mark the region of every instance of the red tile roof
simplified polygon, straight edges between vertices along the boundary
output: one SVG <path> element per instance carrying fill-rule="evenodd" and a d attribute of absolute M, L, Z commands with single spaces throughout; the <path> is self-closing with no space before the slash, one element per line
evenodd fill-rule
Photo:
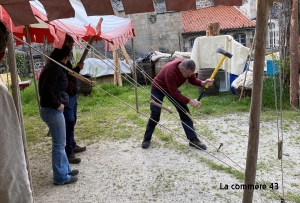
<path fill-rule="evenodd" d="M 224 6 L 220 5 L 215 7 L 214 6 L 200 9 L 191 11 L 182 12 L 183 32 L 184 33 L 201 32 L 206 31 L 207 25 L 210 23 L 220 22 L 220 30 L 223 30 L 255 27 L 256 23 L 252 21 L 233 6 Z"/>

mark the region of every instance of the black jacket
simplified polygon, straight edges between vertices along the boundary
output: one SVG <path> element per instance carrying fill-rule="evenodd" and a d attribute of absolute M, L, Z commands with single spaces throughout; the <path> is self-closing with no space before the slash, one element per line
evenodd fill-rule
<path fill-rule="evenodd" d="M 66 91 L 68 84 L 67 71 L 58 65 L 52 62 L 51 62 L 45 66 L 42 71 L 39 80 L 39 85 L 38 83 L 39 88 L 40 102 L 41 107 L 47 108 L 51 107 L 55 109 L 57 109 L 61 104 L 61 103 L 67 106 L 69 102 L 69 97 Z"/>
<path fill-rule="evenodd" d="M 68 80 L 68 87 L 66 91 L 68 95 L 72 95 L 72 96 L 77 94 L 78 92 L 78 87 L 77 78 L 76 78 L 69 74 L 67 74 Z M 73 69 L 72 65 L 69 60 L 66 65 L 66 67 L 67 67 L 77 73 L 81 72 L 80 71 L 80 67 L 78 66 L 77 66 Z"/>

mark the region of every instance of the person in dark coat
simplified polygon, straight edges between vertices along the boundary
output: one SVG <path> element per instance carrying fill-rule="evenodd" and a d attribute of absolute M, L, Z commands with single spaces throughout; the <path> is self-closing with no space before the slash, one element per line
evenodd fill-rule
<path fill-rule="evenodd" d="M 53 177 L 53 181 L 55 185 L 60 185 L 72 183 L 78 181 L 77 174 L 80 172 L 77 170 L 71 170 L 65 150 L 66 142 L 66 127 L 64 115 L 64 107 L 69 105 L 69 96 L 66 92 L 68 85 L 67 71 L 59 65 L 51 60 L 49 60 L 46 65 L 43 69 L 40 76 L 39 81 L 39 90 L 41 110 L 40 114 L 42 119 L 47 125 L 49 129 L 52 139 L 52 159 Z M 50 53 L 50 58 L 64 66 L 67 64 L 71 52 L 69 46 L 64 46 L 60 49 L 55 48 L 51 54 Z"/>
<path fill-rule="evenodd" d="M 69 105 L 64 107 L 64 114 L 66 125 L 66 145 L 65 149 L 68 159 L 69 163 L 77 164 L 81 162 L 80 158 L 76 157 L 74 153 L 77 153 L 82 152 L 86 150 L 86 147 L 84 145 L 83 147 L 78 145 L 77 144 L 74 137 L 74 131 L 77 119 L 77 97 L 78 89 L 77 78 L 69 74 L 67 74 L 68 80 L 68 87 L 66 91 L 66 92 L 69 96 Z M 66 66 L 70 69 L 78 73 L 82 70 L 84 64 L 82 63 L 78 63 L 76 67 L 74 69 L 73 67 L 70 61 L 71 60 L 68 60 Z M 73 48 L 74 41 L 72 37 L 71 36 L 67 34 L 65 40 L 64 45 L 69 47 L 71 52 Z M 70 53 L 73 54 L 72 52 Z"/>

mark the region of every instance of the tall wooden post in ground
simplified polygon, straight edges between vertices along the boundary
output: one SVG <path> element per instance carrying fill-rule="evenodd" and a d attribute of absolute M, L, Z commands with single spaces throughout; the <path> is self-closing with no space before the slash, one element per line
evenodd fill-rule
<path fill-rule="evenodd" d="M 119 61 L 118 54 L 117 50 L 113 50 L 114 67 L 114 84 L 119 85 L 117 86 L 122 86 L 122 80 L 120 70 L 120 65 Z"/>
<path fill-rule="evenodd" d="M 27 48 L 29 48 L 30 58 L 31 67 L 33 75 L 35 90 L 36 98 L 38 106 L 39 111 L 40 113 L 40 104 L 38 90 L 35 74 L 34 62 L 32 52 L 32 50 L 30 46 Z M 26 31 L 26 33 L 28 44 L 31 44 L 31 40 L 30 35 L 29 27 L 27 24 L 25 27 Z"/>
<path fill-rule="evenodd" d="M 255 183 L 256 171 L 258 152 L 259 141 L 260 121 L 262 94 L 263 79 L 265 58 L 266 47 L 267 25 L 269 13 L 270 4 L 268 3 L 271 1 L 261 0 L 257 0 L 257 9 L 256 32 L 256 38 L 254 60 L 253 79 L 254 77 L 253 83 L 251 101 L 250 117 L 249 126 L 249 133 L 247 153 L 246 167 L 244 185 L 254 185 Z M 253 189 L 245 189 L 243 195 L 243 203 L 251 203 L 253 200 Z"/>
<path fill-rule="evenodd" d="M 298 108 L 299 104 L 299 86 L 298 82 L 299 78 L 298 57 L 298 40 L 299 36 L 298 13 L 298 0 L 292 0 L 292 6 L 290 30 L 290 105 L 294 107 Z"/>
<path fill-rule="evenodd" d="M 12 85 L 11 84 L 12 90 L 12 94 L 14 102 L 18 116 L 22 135 L 22 138 L 26 163 L 30 186 L 32 192 L 32 196 L 34 196 L 32 183 L 32 179 L 30 171 L 29 160 L 27 152 L 26 135 L 23 118 L 22 107 L 20 95 L 19 85 L 18 76 L 16 65 L 15 50 L 14 42 L 12 33 L 9 34 L 8 49 L 9 65 L 10 69 Z"/>

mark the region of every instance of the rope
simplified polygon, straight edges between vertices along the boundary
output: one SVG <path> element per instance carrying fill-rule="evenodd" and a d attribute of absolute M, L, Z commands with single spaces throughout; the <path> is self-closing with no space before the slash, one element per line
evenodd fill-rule
<path fill-rule="evenodd" d="M 168 128 L 152 119 L 145 114 L 139 111 L 137 112 L 139 113 L 149 119 L 150 119 L 156 123 L 161 127 L 171 132 L 171 133 L 176 135 L 184 140 L 186 140 L 186 138 L 177 133 L 171 129 Z M 127 103 L 121 100 L 115 96 L 98 86 L 95 87 L 104 92 L 115 99 L 121 103 L 134 110 L 135 111 L 136 109 Z M 204 152 L 208 155 L 219 161 L 229 167 L 237 171 L 238 172 L 243 173 L 234 167 L 210 153 L 206 151 L 202 151 Z M 245 171 L 245 169 L 244 169 L 234 161 L 227 156 L 226 154 L 221 151 L 218 152 L 220 152 L 227 158 L 238 166 L 244 173 Z M 270 191 L 280 199 L 282 199 L 282 197 L 272 189 L 271 189 L 268 187 L 266 188 L 270 190 Z M 256 184 L 258 184 L 262 182 L 256 181 Z M 169 112 L 174 116 L 172 112 L 171 111 L 167 111 Z M 198 146 L 195 146 L 195 147 L 199 149 Z M 215 148 L 217 149 L 216 146 Z"/>
<path fill-rule="evenodd" d="M 283 165 L 283 159 L 282 155 L 283 147 L 283 126 L 282 119 L 283 121 L 282 114 L 282 90 L 283 92 L 282 86 L 282 82 L 280 77 L 279 76 L 280 90 L 280 107 L 281 127 L 281 141 L 280 138 L 279 119 L 279 115 L 277 99 L 276 87 L 276 78 L 277 77 L 273 76 L 274 90 L 274 94 L 276 113 L 276 126 L 277 130 L 278 148 L 278 158 L 280 158 L 280 163 L 281 177 L 282 191 L 282 195 L 281 199 L 285 200 L 284 199 L 285 195 L 284 190 L 284 184 Z M 271 46 L 272 60 L 272 72 L 275 73 L 275 64 L 273 54 L 274 56 L 274 51 L 273 46 Z M 269 22 L 270 24 L 272 23 L 271 14 L 271 10 L 269 13 Z"/>
<path fill-rule="evenodd" d="M 27 45 L 32 47 L 33 49 L 43 55 L 47 58 L 68 71 L 73 71 L 65 66 L 64 66 L 52 59 L 48 56 L 44 54 L 40 51 L 30 45 L 26 42 L 25 42 L 19 38 L 15 36 L 14 37 L 15 39 L 21 41 Z M 126 103 L 114 96 L 108 92 L 99 87 L 95 87 L 97 88 L 109 95 L 113 97 L 115 99 L 129 107 L 135 110 L 136 110 L 135 108 Z M 162 125 L 158 122 L 154 121 L 154 120 L 147 116 L 146 117 L 148 118 L 155 122 L 160 126 L 171 131 L 172 133 L 177 135 L 185 140 L 187 140 L 175 132 L 169 129 Z M 238 166 L 242 169 L 244 169 L 240 166 L 235 162 L 231 159 L 225 154 L 222 152 L 221 152 L 222 154 Z M 204 139 L 206 141 L 216 149 L 218 148 L 214 146 L 208 141 L 208 140 Z M 206 153 L 212 156 L 217 159 L 215 156 L 214 156 L 209 153 L 205 151 L 205 153 Z M 180 119 L 173 114 L 172 114 L 174 117 L 178 119 L 182 122 Z M 231 166 L 220 160 L 218 159 L 220 161 L 228 166 Z M 140 113 L 145 116 L 145 115 L 139 111 L 139 113 Z M 193 130 L 192 128 L 189 129 Z M 130 82 L 132 84 L 129 80 L 128 82 Z M 196 133 L 195 130 L 194 132 Z M 197 147 L 196 145 L 195 147 Z"/>
<path fill-rule="evenodd" d="M 21 41 L 31 47 L 36 51 L 40 53 L 50 60 L 51 60 L 62 67 L 70 72 L 75 72 L 60 64 L 53 60 L 49 57 L 33 47 L 19 38 L 15 36 L 14 37 L 14 38 L 20 41 Z M 155 121 L 146 115 L 139 111 L 137 112 L 157 123 L 159 126 L 164 128 L 168 130 L 172 133 L 176 135 L 185 140 L 187 139 L 172 130 Z M 115 99 L 124 104 L 130 108 L 134 110 L 136 110 L 136 109 L 125 102 L 124 102 L 108 92 L 101 88 L 97 86 L 95 87 L 113 97 Z M 236 168 L 228 164 L 210 153 L 206 151 L 203 151 L 207 154 L 216 159 L 227 166 L 239 172 Z M 168 99 L 172 98 L 170 95 L 157 84 L 153 80 L 147 73 L 145 73 L 146 77 L 151 81 L 155 83 L 160 90 L 167 96 L 168 94 Z M 241 166 L 231 159 L 225 154 L 221 152 L 223 155 L 244 171 L 245 171 Z M 198 135 L 194 130 L 188 126 L 183 122 L 179 118 L 172 114 L 172 115 L 183 123 L 192 130 Z M 184 112 L 185 112 L 185 110 L 181 108 L 181 106 L 174 100 L 173 100 L 175 104 L 173 105 L 178 105 L 179 108 Z M 128 81 L 129 83 L 134 85 L 128 78 L 124 77 L 126 76 L 121 75 L 124 79 Z M 216 149 L 218 148 L 214 146 L 210 143 L 210 142 L 201 136 L 204 140 L 211 145 Z M 104 56 L 102 54 L 97 51 L 94 47 L 90 46 L 93 49 L 102 56 Z M 144 89 L 146 89 L 143 87 L 135 81 L 134 80 L 135 83 Z M 111 68 L 106 62 L 102 60 L 106 65 Z M 83 45 L 86 49 L 90 50 L 89 48 L 84 45 Z M 144 71 L 138 66 L 137 66 L 139 70 Z M 108 61 L 114 66 L 115 66 L 112 62 Z M 272 189 L 272 191 L 276 196 L 276 194 Z M 72 32 L 74 31 L 69 30 Z M 99 58 L 99 55 L 95 55 L 98 56 Z M 197 146 L 194 147 L 198 148 Z M 280 198 L 279 194 L 278 197 Z"/>
<path fill-rule="evenodd" d="M 173 96 L 171 96 L 162 88 L 154 81 L 153 80 L 148 74 L 145 74 L 149 80 L 155 84 L 155 86 L 167 96 L 168 96 L 168 99 L 174 103 L 176 107 L 180 109 L 183 113 L 187 114 L 189 113 L 185 111 L 185 109 L 181 107 L 182 106 L 178 104 L 176 100 L 171 97 Z M 76 33 L 67 26 L 62 22 L 59 20 L 58 20 L 67 30 L 77 36 Z M 95 51 L 102 56 L 103 56 L 102 54 L 98 52 L 95 48 L 91 46 L 89 47 L 82 44 L 81 45 L 86 49 L 90 51 L 91 51 L 90 47 Z M 35 1 L 42 9 L 43 7 L 39 2 Z M 53 21 L 53 23 L 57 25 L 57 26 L 61 28 L 65 31 L 67 31 L 66 30 L 58 25 Z M 116 66 L 113 63 L 109 62 L 114 66 L 113 70 L 115 70 Z M 142 73 L 142 70 L 139 66 L 138 68 Z M 102 60 L 103 62 L 111 68 L 109 65 Z M 78 36 L 83 42 L 84 40 L 80 37 Z M 121 75 L 126 81 L 127 79 Z M 99 55 L 96 54 L 96 57 L 97 55 L 100 59 Z M 124 56 L 122 52 L 121 54 Z M 118 51 L 120 51 L 119 48 Z M 105 55 L 104 57 L 106 58 Z M 158 100 L 157 97 L 156 99 Z"/>

